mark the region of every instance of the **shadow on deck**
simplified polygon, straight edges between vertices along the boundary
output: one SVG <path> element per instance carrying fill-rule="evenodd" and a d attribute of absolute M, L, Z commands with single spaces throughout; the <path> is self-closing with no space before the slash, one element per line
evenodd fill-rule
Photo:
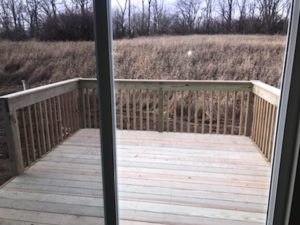
<path fill-rule="evenodd" d="M 126 225 L 146 224 L 193 225 L 205 224 L 210 225 L 249 225 L 264 224 L 266 215 L 270 172 L 270 165 L 258 151 L 250 138 L 241 136 L 177 133 L 165 133 L 138 131 L 117 131 L 117 138 L 118 178 L 121 224 Z M 103 224 L 103 211 L 100 156 L 99 145 L 99 135 L 97 129 L 83 129 L 78 131 L 28 169 L 21 175 L 8 182 L 0 191 L 0 224 L 24 224 L 95 225 Z"/>

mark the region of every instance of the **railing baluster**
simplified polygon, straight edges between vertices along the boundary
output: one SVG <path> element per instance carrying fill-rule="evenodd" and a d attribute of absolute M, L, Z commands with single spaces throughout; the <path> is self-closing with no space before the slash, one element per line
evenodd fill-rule
<path fill-rule="evenodd" d="M 218 98 L 217 113 L 217 126 L 216 133 L 219 134 L 220 132 L 220 115 L 221 111 L 220 113 L 221 109 L 221 93 L 219 90 L 218 94 Z"/>
<path fill-rule="evenodd" d="M 50 129 L 51 145 L 51 147 L 54 147 L 56 143 L 55 142 L 54 130 L 53 121 L 53 116 L 52 112 L 53 112 L 51 101 L 51 99 L 50 99 L 46 100 L 46 101 L 49 106 L 48 109 L 49 113 Z"/>
<path fill-rule="evenodd" d="M 228 105 L 229 97 L 229 93 L 230 92 L 226 91 L 225 104 L 225 110 L 224 115 L 225 113 L 224 118 L 224 132 L 222 133 L 227 134 L 228 118 Z"/>
<path fill-rule="evenodd" d="M 251 130 L 251 139 L 255 142 L 256 142 L 255 135 L 256 128 L 256 124 L 257 108 L 257 99 L 256 95 L 254 95 L 253 108 L 253 118 Z"/>
<path fill-rule="evenodd" d="M 87 96 L 86 90 L 84 87 L 82 90 L 82 97 L 81 95 L 82 101 L 82 107 L 83 105 L 82 112 L 83 116 L 82 120 L 83 118 L 83 123 L 84 127 L 82 128 L 87 128 L 87 122 L 86 107 L 86 94 Z"/>
<path fill-rule="evenodd" d="M 241 92 L 241 96 L 240 107 L 240 114 L 239 129 L 239 135 L 242 135 L 244 122 L 244 92 Z"/>
<path fill-rule="evenodd" d="M 158 99 L 159 97 L 158 102 L 158 130 L 159 132 L 163 132 L 164 128 L 164 93 L 161 87 L 159 90 L 158 96 L 159 94 Z"/>
<path fill-rule="evenodd" d="M 187 121 L 187 132 L 190 133 L 190 128 L 191 112 L 191 104 L 192 100 L 191 93 L 192 92 L 188 91 L 188 98 L 187 102 L 188 104 L 188 108 L 187 115 L 188 113 L 187 118 L 188 116 Z"/>
<path fill-rule="evenodd" d="M 61 111 L 61 115 L 62 121 L 61 119 L 62 125 L 63 136 L 62 140 L 64 140 L 64 139 L 67 135 L 67 128 L 65 116 L 65 109 L 64 98 L 62 94 L 60 97 L 59 95 L 60 99 Z"/>
<path fill-rule="evenodd" d="M 98 119 L 97 110 L 98 112 L 97 107 L 97 98 L 96 89 L 93 89 L 92 95 L 93 97 L 93 112 L 94 116 L 93 114 L 94 118 L 93 116 L 94 121 L 93 119 L 94 126 L 92 127 L 97 128 L 98 128 L 98 124 L 97 120 L 98 122 Z"/>
<path fill-rule="evenodd" d="M 31 149 L 32 156 L 32 160 L 35 161 L 36 159 L 36 151 L 34 138 L 33 127 L 32 122 L 33 124 L 31 113 L 31 106 L 28 106 L 27 109 L 28 116 L 29 130 L 29 134 Z"/>
<path fill-rule="evenodd" d="M 166 106 L 167 104 L 166 115 L 166 129 L 169 133 L 170 129 L 169 125 L 170 119 L 170 110 L 169 112 L 170 106 L 170 92 L 166 92 L 167 101 Z"/>
<path fill-rule="evenodd" d="M 277 109 L 275 106 L 272 106 L 271 113 L 271 125 L 270 130 L 269 147 L 268 160 L 269 161 L 271 161 L 272 157 L 272 151 L 274 144 L 274 139 L 273 141 L 275 130 L 275 126 L 276 120 L 275 122 Z"/>
<path fill-rule="evenodd" d="M 183 118 L 184 114 L 183 116 L 184 110 L 184 93 L 185 92 L 181 91 L 181 104 L 180 119 L 180 132 L 183 132 Z"/>
<path fill-rule="evenodd" d="M 150 98 L 149 94 L 149 90 L 147 90 L 146 95 L 146 122 L 147 130 L 150 130 L 149 119 L 150 121 L 149 113 L 150 109 L 149 111 L 149 98 Z"/>
<path fill-rule="evenodd" d="M 153 120 L 153 125 L 152 123 L 153 127 L 153 131 L 158 130 L 158 126 L 157 128 L 156 124 L 157 126 L 156 121 L 156 109 L 157 95 L 155 91 L 153 91 L 152 94 L 152 110 L 153 108 L 152 112 Z"/>
<path fill-rule="evenodd" d="M 269 139 L 271 138 L 270 135 L 270 126 L 272 125 L 270 125 L 272 113 L 272 105 L 269 103 L 267 103 L 267 115 L 266 130 L 266 134 L 265 147 L 266 157 L 268 160 L 269 156 Z"/>
<path fill-rule="evenodd" d="M 119 105 L 120 113 L 120 129 L 123 130 L 123 98 L 122 94 L 123 94 L 122 90 L 119 90 L 120 106 Z"/>
<path fill-rule="evenodd" d="M 259 105 L 258 120 L 258 128 L 257 126 L 258 134 L 257 138 L 258 142 L 257 143 L 259 148 L 261 148 L 262 131 L 263 117 L 262 119 L 263 113 L 263 101 L 260 97 L 259 100 L 259 102 L 258 107 Z"/>
<path fill-rule="evenodd" d="M 247 94 L 246 110 L 245 119 L 245 121 L 243 135 L 248 136 L 250 136 L 250 127 L 249 127 L 251 123 L 250 118 L 250 116 L 252 116 L 253 109 L 254 106 L 252 101 L 252 106 L 251 106 L 250 105 L 250 101 L 251 95 L 249 91 Z M 251 107 L 252 107 L 252 109 L 250 108 Z"/>
<path fill-rule="evenodd" d="M 58 144 L 59 142 L 59 137 L 58 126 L 57 121 L 58 123 L 57 114 L 57 109 L 56 98 L 53 98 L 49 100 L 52 101 L 52 105 L 54 113 L 52 114 L 54 115 L 53 118 L 54 130 L 55 144 Z"/>
<path fill-rule="evenodd" d="M 62 141 L 63 141 L 64 136 L 63 131 L 64 127 L 63 129 L 63 119 L 62 110 L 61 97 L 59 96 L 57 96 L 58 112 L 58 117 L 59 121 L 58 125 L 59 131 L 59 140 Z"/>
<path fill-rule="evenodd" d="M 176 90 L 173 94 L 174 98 L 174 111 L 173 115 L 174 113 L 173 118 L 173 131 L 176 132 L 177 128 L 177 117 L 176 119 L 177 115 L 177 94 Z"/>
<path fill-rule="evenodd" d="M 74 97 L 75 107 L 76 112 L 75 110 L 76 122 L 76 126 L 77 130 L 80 129 L 80 108 L 79 99 L 78 94 L 79 96 L 79 91 L 75 91 L 74 93 Z"/>
<path fill-rule="evenodd" d="M 37 150 L 39 158 L 42 156 L 41 150 L 42 148 L 41 143 L 40 132 L 41 134 L 40 129 L 38 113 L 37 104 L 34 104 L 34 112 L 35 124 L 35 128 L 37 139 L 37 144 L 38 148 Z"/>
<path fill-rule="evenodd" d="M 236 114 L 235 116 L 236 110 L 236 91 L 234 91 L 233 94 L 233 99 L 232 114 L 232 123 L 231 130 L 231 134 L 234 134 L 235 130 L 235 118 Z"/>
<path fill-rule="evenodd" d="M 195 106 L 193 107 L 195 107 L 194 110 L 194 133 L 197 133 L 198 127 L 198 93 L 196 90 L 194 97 Z"/>
<path fill-rule="evenodd" d="M 73 133 L 75 132 L 74 119 L 74 113 L 75 111 L 73 103 L 72 92 L 71 92 L 69 93 L 68 94 L 68 103 L 69 107 L 68 108 L 70 116 L 70 124 L 71 132 Z"/>
<path fill-rule="evenodd" d="M 43 109 L 44 108 L 45 121 L 46 135 L 47 151 L 50 151 L 51 149 L 51 143 L 50 134 L 49 127 L 48 112 L 47 102 L 45 101 L 43 101 L 44 105 Z"/>
<path fill-rule="evenodd" d="M 269 106 L 269 104 L 265 101 L 264 100 L 265 105 L 264 103 L 264 116 L 265 120 L 264 118 L 263 133 L 264 134 L 263 141 L 263 148 L 262 146 L 264 154 L 267 156 L 267 149 L 266 145 L 268 136 L 267 137 L 268 131 L 268 126 L 267 128 L 268 122 Z"/>
<path fill-rule="evenodd" d="M 262 127 L 261 126 L 263 121 L 262 120 L 262 100 L 259 96 L 258 101 L 258 117 L 257 136 L 258 134 L 257 138 L 258 142 L 257 142 L 259 147 L 261 148 L 261 141 L 260 143 Z"/>
<path fill-rule="evenodd" d="M 263 116 L 264 120 L 263 118 L 262 131 L 262 135 L 261 142 L 262 148 L 261 146 L 263 154 L 266 155 L 265 143 L 266 139 L 266 130 L 267 114 L 267 105 L 265 101 L 263 99 Z"/>
<path fill-rule="evenodd" d="M 63 110 L 64 114 L 64 118 L 66 122 L 65 121 L 66 127 L 66 132 L 67 136 L 69 136 L 71 132 L 70 126 L 70 122 L 69 109 L 68 111 L 69 105 L 67 101 L 67 95 L 68 97 L 67 93 L 63 95 L 63 96 L 64 112 Z"/>
<path fill-rule="evenodd" d="M 209 118 L 210 116 L 209 121 L 209 131 L 210 135 L 212 133 L 212 129 L 213 115 L 213 91 L 211 91 L 210 94 L 210 114 Z"/>
<path fill-rule="evenodd" d="M 70 121 L 71 117 L 70 119 L 69 104 L 70 106 L 68 99 L 68 93 L 66 93 L 63 98 L 64 100 L 65 118 L 67 127 L 68 135 L 68 137 L 71 133 L 71 125 Z"/>
<path fill-rule="evenodd" d="M 126 121 L 127 121 L 126 125 L 126 129 L 129 130 L 130 130 L 130 90 L 127 90 L 126 95 L 126 117 L 127 117 Z"/>
<path fill-rule="evenodd" d="M 206 112 L 206 93 L 207 92 L 203 91 L 202 98 L 202 133 L 205 133 L 205 128 Z"/>
<path fill-rule="evenodd" d="M 86 95 L 87 111 L 87 116 L 88 128 L 91 128 L 91 113 L 90 98 L 90 91 L 87 87 L 86 89 Z"/>
<path fill-rule="evenodd" d="M 143 130 L 143 93 L 141 89 L 139 99 L 139 108 L 140 124 L 140 130 Z"/>
<path fill-rule="evenodd" d="M 87 128 L 86 127 L 86 114 L 85 97 L 85 89 L 80 86 L 79 85 L 78 96 L 78 108 L 79 112 L 77 113 L 79 113 L 78 118 L 79 116 L 79 125 L 81 129 Z"/>
<path fill-rule="evenodd" d="M 256 112 L 256 118 L 255 131 L 254 136 L 255 134 L 255 141 L 258 146 L 259 128 L 260 120 L 259 116 L 260 110 L 260 98 L 256 96 L 256 107 L 257 105 Z"/>
<path fill-rule="evenodd" d="M 41 137 L 42 143 L 42 152 L 44 155 L 47 151 L 46 135 L 45 133 L 44 116 L 42 104 L 42 102 L 39 102 L 38 105 L 39 116 L 41 125 L 41 133 L 42 139 Z"/>
<path fill-rule="evenodd" d="M 151 130 L 150 129 L 149 126 L 150 128 L 149 121 L 149 90 L 147 90 L 146 95 L 146 122 L 147 130 Z"/>
<path fill-rule="evenodd" d="M 29 147 L 28 140 L 27 127 L 26 123 L 25 114 L 25 109 L 22 109 L 21 112 L 21 117 L 23 129 L 22 131 L 24 132 L 24 141 L 25 147 L 26 165 L 29 166 L 30 164 L 30 162 Z"/>
<path fill-rule="evenodd" d="M 133 89 L 132 93 L 133 97 L 133 129 L 136 130 L 137 129 L 136 120 L 136 93 Z"/>

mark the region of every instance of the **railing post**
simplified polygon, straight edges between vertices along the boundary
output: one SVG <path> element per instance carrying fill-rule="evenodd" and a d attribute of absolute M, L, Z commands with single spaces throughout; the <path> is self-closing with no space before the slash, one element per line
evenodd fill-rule
<path fill-rule="evenodd" d="M 160 87 L 159 90 L 159 94 L 158 98 L 159 96 L 158 109 L 158 130 L 159 132 L 163 132 L 164 126 L 163 110 L 164 100 L 164 93 L 162 87 Z"/>
<path fill-rule="evenodd" d="M 6 133 L 6 137 L 8 149 L 9 156 L 13 175 L 18 175 L 24 172 L 23 156 L 22 155 L 21 145 L 20 138 L 17 114 L 15 110 L 11 112 L 9 108 L 8 100 L 4 98 L 0 99 L 0 114 L 2 114 L 4 119 Z"/>

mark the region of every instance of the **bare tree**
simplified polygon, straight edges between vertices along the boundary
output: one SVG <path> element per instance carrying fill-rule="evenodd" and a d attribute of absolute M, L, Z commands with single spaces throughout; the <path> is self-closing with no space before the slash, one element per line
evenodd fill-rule
<path fill-rule="evenodd" d="M 274 31 L 274 27 L 278 21 L 279 17 L 279 11 L 282 0 L 258 0 L 258 2 L 260 14 L 262 18 L 262 22 L 264 26 L 264 29 L 266 33 L 271 33 Z"/>
<path fill-rule="evenodd" d="M 278 33 L 285 34 L 287 30 L 287 26 L 291 7 L 290 0 L 176 0 L 175 4 L 176 12 L 167 9 L 164 0 L 117 0 L 117 4 L 113 12 L 114 35 L 118 38 L 124 37 L 127 35 L 130 37 L 142 35 L 171 34 L 187 34 L 204 32 L 207 33 L 221 33 L 225 32 L 230 33 L 234 32 L 241 33 L 266 33 L 273 34 Z M 21 37 L 32 38 L 32 37 L 44 40 L 91 40 L 93 36 L 92 0 L 0 0 L 0 38 L 19 39 Z M 219 15 L 216 14 L 215 8 L 219 8 Z"/>
<path fill-rule="evenodd" d="M 291 0 L 285 0 L 282 5 L 282 16 L 284 24 L 283 30 L 284 34 L 287 30 L 288 28 L 288 26 L 291 10 Z"/>
<path fill-rule="evenodd" d="M 57 16 L 57 1 L 55 0 L 42 0 L 41 3 L 41 7 L 47 18 L 52 17 L 56 18 Z"/>
<path fill-rule="evenodd" d="M 206 33 L 210 33 L 211 31 L 212 15 L 212 9 L 214 2 L 213 0 L 205 0 L 205 6 L 203 10 L 204 12 L 204 28 Z"/>
<path fill-rule="evenodd" d="M 142 10 L 141 25 L 141 32 L 143 36 L 145 33 L 145 0 L 142 0 Z"/>
<path fill-rule="evenodd" d="M 91 0 L 71 0 L 71 1 L 73 5 L 74 7 L 75 5 L 75 10 L 80 10 L 80 12 L 83 16 L 85 14 L 91 3 Z"/>
<path fill-rule="evenodd" d="M 125 2 L 123 6 L 119 1 L 120 0 L 117 0 L 117 2 L 119 9 L 120 13 L 118 17 L 118 22 L 121 28 L 121 32 L 123 37 L 125 36 L 126 29 L 125 22 L 125 17 L 127 5 L 128 0 L 125 0 Z"/>
<path fill-rule="evenodd" d="M 9 10 L 9 2 L 4 0 L 0 2 L 0 8 L 1 6 L 0 15 L 0 22 L 2 30 L 2 36 L 6 37 L 10 37 L 9 36 L 11 29 L 11 22 Z"/>
<path fill-rule="evenodd" d="M 164 27 L 163 21 L 165 17 L 164 0 L 154 0 L 152 6 L 153 10 L 153 32 L 156 33 L 160 34 L 163 30 L 163 25 Z"/>
<path fill-rule="evenodd" d="M 232 21 L 234 10 L 234 0 L 219 0 L 219 5 L 221 13 L 222 20 L 224 21 L 226 26 L 226 31 L 229 32 L 227 33 L 232 32 Z"/>
<path fill-rule="evenodd" d="M 131 4 L 131 0 L 128 0 L 128 35 L 131 36 L 132 34 L 131 19 L 131 8 L 132 10 L 131 6 L 132 8 Z"/>
<path fill-rule="evenodd" d="M 177 10 L 178 8 L 179 19 L 184 28 L 188 31 L 187 32 L 191 33 L 194 31 L 196 22 L 197 20 L 201 4 L 201 1 L 199 0 L 177 0 L 176 4 Z"/>
<path fill-rule="evenodd" d="M 29 25 L 30 30 L 30 37 L 38 37 L 40 29 L 40 1 L 36 0 L 26 0 L 26 1 L 27 21 Z"/>
<path fill-rule="evenodd" d="M 243 20 L 245 19 L 247 15 L 246 16 L 247 10 L 246 12 L 247 8 L 247 0 L 238 0 L 237 3 L 239 11 L 239 20 Z"/>
<path fill-rule="evenodd" d="M 237 32 L 245 33 L 246 28 L 247 24 L 246 25 L 247 17 L 247 0 L 237 0 L 237 3 L 239 15 L 238 15 L 239 17 L 237 23 Z"/>
<path fill-rule="evenodd" d="M 147 34 L 150 35 L 151 23 L 151 8 L 152 0 L 148 0 L 148 13 L 147 28 Z"/>

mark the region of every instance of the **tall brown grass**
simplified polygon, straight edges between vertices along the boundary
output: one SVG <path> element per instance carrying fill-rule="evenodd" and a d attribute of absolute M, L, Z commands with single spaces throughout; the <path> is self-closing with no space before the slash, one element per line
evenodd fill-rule
<path fill-rule="evenodd" d="M 195 35 L 191 36 L 168 36 L 114 41 L 114 65 L 116 78 L 151 79 L 200 79 L 245 80 L 256 79 L 261 80 L 274 86 L 278 86 L 282 69 L 285 40 L 285 36 L 235 35 L 217 35 L 213 36 L 203 35 Z M 16 42 L 0 41 L 0 94 L 21 90 L 21 80 L 25 79 L 29 87 L 50 83 L 75 77 L 95 77 L 95 58 L 93 42 L 38 42 L 34 41 L 24 42 Z"/>
<path fill-rule="evenodd" d="M 279 86 L 283 60 L 283 55 L 285 44 L 285 36 L 253 36 L 231 35 L 199 36 L 173 37 L 169 36 L 163 37 L 140 38 L 129 40 L 114 41 L 114 56 L 115 78 L 145 79 L 185 79 L 210 80 L 214 79 L 223 80 L 245 80 L 258 79 L 274 86 Z M 26 80 L 27 86 L 32 87 L 76 77 L 95 77 L 95 55 L 93 42 L 38 42 L 34 41 L 24 42 L 16 42 L 0 41 L 0 95 L 22 89 L 21 80 Z M 5 132 L 0 116 L 0 165 L 0 183 L 9 177 L 9 164 L 7 158 L 7 152 L 5 148 Z M 175 110 L 176 115 L 178 110 Z"/>

